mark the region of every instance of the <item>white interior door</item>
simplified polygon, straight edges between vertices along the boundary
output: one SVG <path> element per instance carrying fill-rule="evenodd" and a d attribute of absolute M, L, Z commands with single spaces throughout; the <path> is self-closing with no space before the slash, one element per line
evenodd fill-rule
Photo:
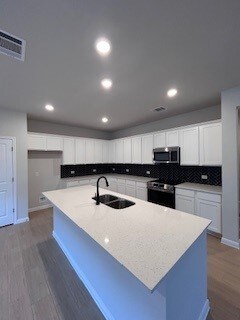
<path fill-rule="evenodd" d="M 13 154 L 12 150 L 13 144 L 11 139 L 0 138 L 0 226 L 4 226 L 13 223 L 14 219 L 13 212 L 14 205 L 13 190 Z"/>

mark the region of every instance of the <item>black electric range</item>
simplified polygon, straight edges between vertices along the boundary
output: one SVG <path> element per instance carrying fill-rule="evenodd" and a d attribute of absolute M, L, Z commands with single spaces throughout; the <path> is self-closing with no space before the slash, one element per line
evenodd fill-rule
<path fill-rule="evenodd" d="M 167 207 L 174 208 L 175 208 L 175 185 L 176 185 L 182 182 L 178 181 L 171 181 L 173 180 L 164 181 L 160 179 L 156 180 L 150 181 L 147 183 L 148 193 L 148 201 L 154 203 L 162 205 Z"/>

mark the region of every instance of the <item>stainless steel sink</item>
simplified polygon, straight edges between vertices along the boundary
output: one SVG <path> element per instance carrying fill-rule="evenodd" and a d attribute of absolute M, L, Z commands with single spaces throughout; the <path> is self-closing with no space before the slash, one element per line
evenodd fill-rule
<path fill-rule="evenodd" d="M 135 205 L 135 203 L 131 201 L 121 198 L 108 194 L 104 194 L 99 197 L 99 201 L 102 203 L 115 209 L 123 209 L 129 207 L 133 205 Z M 96 196 L 91 199 L 96 200 Z"/>
<path fill-rule="evenodd" d="M 115 209 L 123 209 L 129 207 L 133 205 L 135 205 L 135 203 L 131 201 L 124 199 L 119 198 L 119 199 L 105 204 Z"/>
<path fill-rule="evenodd" d="M 104 204 L 105 204 L 112 201 L 119 199 L 118 197 L 108 194 L 104 194 L 104 195 L 99 196 L 99 201 Z M 96 197 L 91 198 L 94 200 L 96 200 Z"/>

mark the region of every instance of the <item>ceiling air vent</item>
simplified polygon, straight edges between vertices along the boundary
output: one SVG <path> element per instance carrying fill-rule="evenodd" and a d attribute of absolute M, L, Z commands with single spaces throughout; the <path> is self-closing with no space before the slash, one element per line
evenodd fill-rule
<path fill-rule="evenodd" d="M 161 111 L 165 111 L 166 109 L 164 107 L 160 106 L 161 107 L 157 107 L 151 110 L 154 111 L 158 112 Z"/>
<path fill-rule="evenodd" d="M 17 37 L 14 36 L 4 31 L 0 30 L 0 52 L 4 54 L 15 58 L 19 60 L 24 61 L 25 59 L 25 51 L 26 41 Z"/>

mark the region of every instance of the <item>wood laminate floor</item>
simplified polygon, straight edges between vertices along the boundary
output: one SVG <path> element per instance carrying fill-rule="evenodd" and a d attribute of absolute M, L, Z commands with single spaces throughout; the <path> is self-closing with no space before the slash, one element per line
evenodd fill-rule
<path fill-rule="evenodd" d="M 0 320 L 104 320 L 103 316 L 72 268 L 62 252 L 52 237 L 52 210 L 48 209 L 31 214 L 29 223 L 0 228 Z M 211 305 L 211 313 L 207 320 L 240 320 L 240 255 L 239 251 L 220 244 L 219 239 L 208 236 L 208 293 Z"/>

